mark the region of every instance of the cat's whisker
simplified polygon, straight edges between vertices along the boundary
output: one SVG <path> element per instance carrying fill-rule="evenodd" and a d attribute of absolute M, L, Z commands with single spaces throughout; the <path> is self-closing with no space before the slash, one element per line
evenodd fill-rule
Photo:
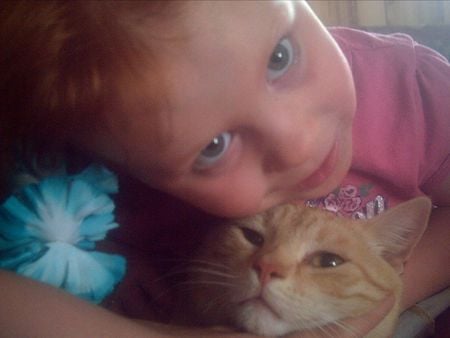
<path fill-rule="evenodd" d="M 205 268 L 198 267 L 193 267 L 189 269 L 190 272 L 197 273 L 203 273 L 209 275 L 218 276 L 231 279 L 235 279 L 239 277 L 238 276 L 234 274 L 228 273 L 221 271 Z"/>
<path fill-rule="evenodd" d="M 335 321 L 335 325 L 339 327 L 345 331 L 349 334 L 350 334 L 355 337 L 358 337 L 358 332 L 352 326 L 347 324 L 344 322 L 340 320 L 336 320 L 338 321 Z"/>
<path fill-rule="evenodd" d="M 303 331 L 306 331 L 313 335 L 314 336 L 316 336 L 320 338 L 321 337 L 320 332 L 319 334 L 316 330 L 312 329 L 307 329 Z M 328 331 L 327 333 L 323 328 L 319 328 L 324 331 L 325 331 L 325 334 L 328 335 Z"/>
<path fill-rule="evenodd" d="M 323 318 L 323 314 L 321 320 L 314 320 L 313 322 L 314 324 L 313 325 L 321 331 L 327 336 L 331 337 L 335 337 L 337 329 L 333 326 L 327 325 L 324 326 L 323 322 L 331 322 L 331 320 L 326 320 L 328 319 Z M 311 320 L 312 319 L 308 320 L 311 321 Z"/>
<path fill-rule="evenodd" d="M 231 269 L 225 265 L 219 264 L 215 264 L 211 262 L 200 260 L 194 260 L 195 262 L 200 264 L 209 265 L 216 268 L 221 268 L 216 270 L 211 268 L 212 269 L 197 267 L 190 265 L 181 265 L 172 269 L 166 273 L 148 282 L 150 284 L 156 283 L 170 278 L 179 275 L 187 274 L 190 272 L 201 272 L 219 276 L 226 278 L 235 278 L 235 276 L 224 271 L 220 271 L 224 268 Z M 190 262 L 187 259 L 186 262 Z"/>
<path fill-rule="evenodd" d="M 194 258 L 168 257 L 152 257 L 150 260 L 156 263 L 181 263 L 185 264 L 196 263 L 200 263 L 210 265 L 220 266 L 227 267 L 227 266 L 221 263 L 215 262 L 205 259 Z"/>
<path fill-rule="evenodd" d="M 223 309 L 224 309 L 230 306 L 229 298 L 229 294 L 225 292 L 218 295 L 214 298 L 210 298 L 207 302 L 205 302 L 200 311 L 204 314 L 207 315 L 209 314 L 211 309 L 214 308 L 217 313 L 217 309 L 222 309 L 222 311 L 219 311 L 223 313 Z"/>
<path fill-rule="evenodd" d="M 320 330 L 325 334 L 330 337 L 334 337 L 338 336 L 338 332 L 345 331 L 346 334 L 349 334 L 354 337 L 358 337 L 358 334 L 356 330 L 355 330 L 350 326 L 341 321 L 337 320 L 334 320 L 329 322 L 329 324 L 325 325 L 321 324 L 321 322 L 317 321 L 317 326 L 314 322 L 313 325 L 315 328 Z"/>
<path fill-rule="evenodd" d="M 191 286 L 198 285 L 212 285 L 228 287 L 228 288 L 233 287 L 237 287 L 234 284 L 220 281 L 214 280 L 191 280 L 189 281 L 184 281 L 179 283 L 178 285 L 184 286 L 189 285 L 193 285 Z"/>
<path fill-rule="evenodd" d="M 319 330 L 328 337 L 337 337 L 338 329 L 333 325 L 324 325 L 324 323 L 334 323 L 334 320 L 331 316 L 330 318 L 324 317 L 325 314 L 321 313 L 320 319 L 316 319 L 318 315 L 312 315 L 310 314 L 305 316 L 304 314 L 298 313 L 296 317 L 296 321 L 303 323 L 307 323 L 313 328 L 307 329 L 311 334 L 315 335 L 322 336 L 318 331 Z"/>
<path fill-rule="evenodd" d="M 216 267 L 221 269 L 229 271 L 233 269 L 229 266 L 221 263 L 208 260 L 204 259 L 192 258 L 153 258 L 152 260 L 153 262 L 166 263 L 179 263 L 179 266 L 185 267 L 195 265 L 202 265 Z"/>
<path fill-rule="evenodd" d="M 163 290 L 153 297 L 153 300 L 156 302 L 166 295 L 169 294 L 170 294 L 170 290 L 166 289 L 168 290 Z"/>
<path fill-rule="evenodd" d="M 337 335 L 338 329 L 334 326 L 332 326 L 328 325 L 324 327 L 320 326 L 321 329 L 327 336 L 332 337 L 336 337 Z"/>
<path fill-rule="evenodd" d="M 187 261 L 190 263 L 207 265 L 219 268 L 222 268 L 230 271 L 232 269 L 230 266 L 216 262 L 211 261 L 207 260 L 197 259 L 191 259 Z"/>
<path fill-rule="evenodd" d="M 324 319 L 325 321 L 330 323 L 324 327 L 323 324 L 317 326 L 330 337 L 336 337 L 338 332 L 341 330 L 344 331 L 349 334 L 356 337 L 357 335 L 356 331 L 350 326 L 345 323 L 345 322 L 331 318 L 327 319 L 322 317 L 322 324 Z"/>
<path fill-rule="evenodd" d="M 314 335 L 317 335 L 318 337 L 322 336 L 317 331 L 317 329 L 324 333 L 327 336 L 334 337 L 333 333 L 328 332 L 333 330 L 332 329 L 328 327 L 324 326 L 322 326 L 320 322 L 317 320 L 310 318 L 306 319 L 306 318 L 302 320 L 306 322 L 310 322 L 308 323 L 312 324 L 313 328 L 312 329 L 308 329 L 308 331 Z"/>
<path fill-rule="evenodd" d="M 224 290 L 237 289 L 238 285 L 232 283 L 228 283 L 219 281 L 203 280 L 191 280 L 178 283 L 178 289 L 182 292 L 181 287 L 188 292 L 193 292 L 191 291 L 197 289 L 200 287 L 205 287 L 213 285 L 215 287 L 220 287 Z M 224 304 L 227 304 L 229 301 L 228 296 L 228 292 L 221 292 L 217 294 L 216 293 L 217 297 L 210 297 L 206 300 L 204 302 L 199 309 L 200 313 L 208 314 L 209 310 L 213 307 L 220 307 Z"/>
<path fill-rule="evenodd" d="M 331 333 L 326 329 L 328 328 L 320 327 L 320 326 L 318 327 L 326 336 L 333 337 L 332 333 Z M 316 331 L 314 330 L 310 330 L 314 335 L 315 336 L 321 337 L 322 335 Z"/>
<path fill-rule="evenodd" d="M 176 269 L 173 269 L 162 275 L 158 277 L 153 279 L 148 282 L 149 284 L 153 284 L 170 278 L 178 275 L 182 275 L 187 273 L 187 272 L 190 268 L 187 266 L 181 266 Z"/>
<path fill-rule="evenodd" d="M 214 306 L 216 308 L 221 307 L 221 304 L 224 303 L 224 297 L 223 295 L 219 295 L 216 297 L 211 299 L 206 303 L 204 305 L 200 311 L 205 314 L 209 313 L 211 308 Z"/>
<path fill-rule="evenodd" d="M 332 325 L 323 325 L 323 320 L 316 320 L 309 318 L 311 319 L 306 319 L 312 326 L 313 327 L 307 330 L 308 331 L 315 336 L 316 334 L 318 337 L 322 337 L 321 332 L 326 336 L 329 337 L 336 337 L 338 331 L 336 327 Z"/>

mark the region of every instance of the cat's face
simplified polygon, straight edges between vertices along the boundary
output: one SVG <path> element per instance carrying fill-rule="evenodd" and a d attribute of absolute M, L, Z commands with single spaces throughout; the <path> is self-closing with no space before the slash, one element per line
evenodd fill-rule
<path fill-rule="evenodd" d="M 386 249 L 372 229 L 377 227 L 378 220 L 367 222 L 339 218 L 327 212 L 293 205 L 284 205 L 270 210 L 265 213 L 218 226 L 208 238 L 192 271 L 193 284 L 198 286 L 192 295 L 200 316 L 206 317 L 210 322 L 220 324 L 228 323 L 254 333 L 270 335 L 281 335 L 292 331 L 312 328 L 363 314 L 373 308 L 391 291 L 400 292 L 401 286 L 398 274 L 386 260 Z"/>

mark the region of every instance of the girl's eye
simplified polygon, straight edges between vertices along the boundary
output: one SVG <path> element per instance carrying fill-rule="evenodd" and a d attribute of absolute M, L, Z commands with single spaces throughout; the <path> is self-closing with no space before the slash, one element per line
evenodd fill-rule
<path fill-rule="evenodd" d="M 338 266 L 344 263 L 345 262 L 343 258 L 342 258 L 338 255 L 328 252 L 319 252 L 313 256 L 311 260 L 311 264 L 313 267 L 322 268 L 333 268 Z"/>
<path fill-rule="evenodd" d="M 264 237 L 259 233 L 258 232 L 246 227 L 242 227 L 241 229 L 244 236 L 246 240 L 255 246 L 260 247 L 264 244 Z"/>
<path fill-rule="evenodd" d="M 271 55 L 267 68 L 268 68 L 267 75 L 268 80 L 271 81 L 275 80 L 281 77 L 290 67 L 294 60 L 294 49 L 291 42 L 289 38 L 282 38 L 276 46 Z"/>
<path fill-rule="evenodd" d="M 197 158 L 194 165 L 196 169 L 205 169 L 214 165 L 218 161 L 222 158 L 228 149 L 232 138 L 232 135 L 228 132 L 223 132 L 213 138 L 211 142 L 203 149 Z"/>

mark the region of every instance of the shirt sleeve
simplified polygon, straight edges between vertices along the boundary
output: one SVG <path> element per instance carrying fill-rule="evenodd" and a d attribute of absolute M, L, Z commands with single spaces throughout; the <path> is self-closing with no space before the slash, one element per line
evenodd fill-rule
<path fill-rule="evenodd" d="M 361 181 L 372 182 L 377 188 L 377 194 L 384 196 L 390 200 L 390 205 L 424 194 L 433 197 L 450 174 L 450 65 L 444 57 L 435 51 L 417 43 L 409 36 L 402 34 L 384 35 L 345 29 L 334 29 L 332 32 L 351 65 L 357 96 L 357 106 L 353 127 L 353 153 L 351 173 L 360 177 Z"/>
<path fill-rule="evenodd" d="M 417 92 L 416 98 L 417 102 L 417 109 L 422 110 L 425 126 L 424 130 L 425 134 L 424 153 L 420 170 L 421 176 L 421 190 L 428 194 L 443 182 L 450 174 L 450 65 L 446 59 L 441 55 L 433 50 L 421 45 L 415 45 L 415 52 L 417 68 L 416 70 Z"/>

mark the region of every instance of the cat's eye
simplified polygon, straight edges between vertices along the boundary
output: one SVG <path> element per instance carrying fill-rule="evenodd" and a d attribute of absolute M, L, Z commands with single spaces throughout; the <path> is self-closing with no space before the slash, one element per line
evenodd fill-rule
<path fill-rule="evenodd" d="M 241 230 L 246 240 L 255 246 L 260 247 L 264 244 L 264 238 L 261 234 L 256 231 L 246 227 L 241 227 Z"/>
<path fill-rule="evenodd" d="M 294 61 L 294 48 L 290 39 L 286 37 L 278 42 L 271 54 L 267 68 L 267 78 L 270 82 L 276 80 L 282 76 L 290 67 Z"/>
<path fill-rule="evenodd" d="M 310 262 L 313 267 L 324 268 L 333 268 L 338 266 L 344 263 L 345 261 L 343 258 L 336 254 L 328 252 L 320 252 L 313 255 Z"/>

